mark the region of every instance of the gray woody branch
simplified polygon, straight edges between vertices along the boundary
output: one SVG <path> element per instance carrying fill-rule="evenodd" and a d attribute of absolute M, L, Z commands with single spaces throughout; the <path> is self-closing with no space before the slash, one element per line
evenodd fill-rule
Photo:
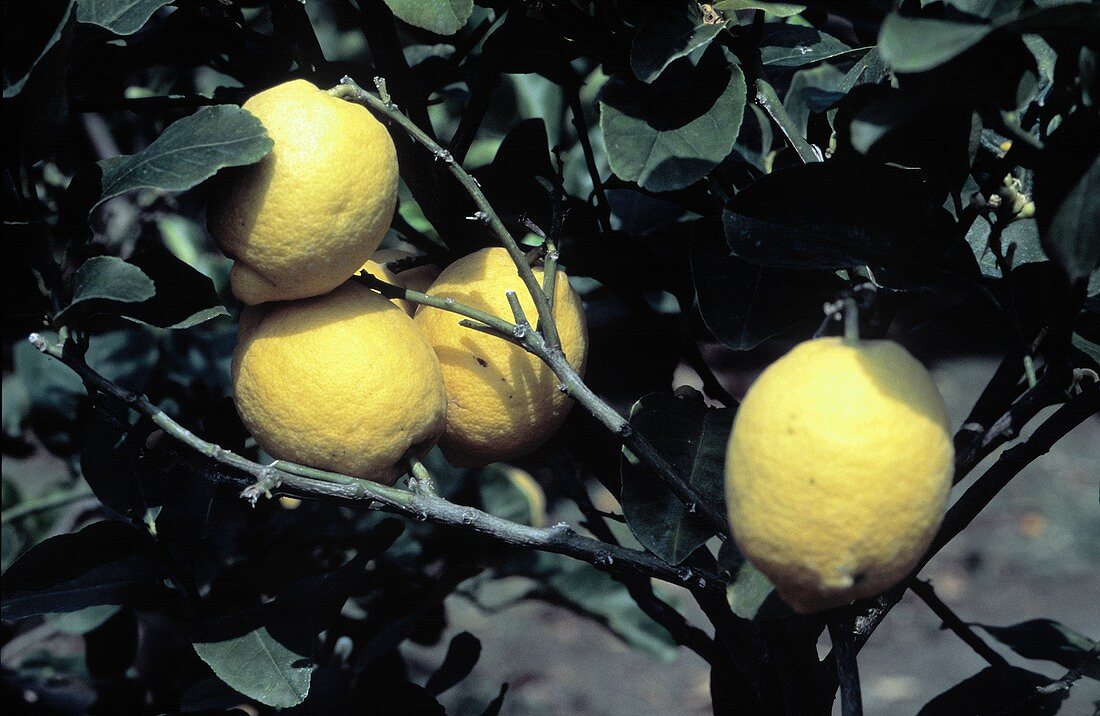
<path fill-rule="evenodd" d="M 439 160 L 445 162 L 449 171 L 462 185 L 478 207 L 476 218 L 485 222 L 516 264 L 518 273 L 532 297 L 538 316 L 537 330 L 527 330 L 522 322 L 512 323 L 471 308 L 459 305 L 452 299 L 399 289 L 375 280 L 372 286 L 386 295 L 454 312 L 474 321 L 469 327 L 485 331 L 519 344 L 545 362 L 561 380 L 561 388 L 621 439 L 634 455 L 651 467 L 662 482 L 694 513 L 724 540 L 728 537 L 728 525 L 722 512 L 699 494 L 646 438 L 633 431 L 628 421 L 590 389 L 566 358 L 561 348 L 548 296 L 536 278 L 524 253 L 487 200 L 476 180 L 461 167 L 448 152 L 426 134 L 388 100 L 384 81 L 375 79 L 382 96 L 377 97 L 365 91 L 348 76 L 329 92 L 338 97 L 361 104 L 385 120 L 396 123 Z"/>
<path fill-rule="evenodd" d="M 432 494 L 420 494 L 340 474 L 279 461 L 268 465 L 262 465 L 202 439 L 175 421 L 145 396 L 125 389 L 103 377 L 72 352 L 36 333 L 28 338 L 39 351 L 61 361 L 79 375 L 88 389 L 111 397 L 146 415 L 168 435 L 217 463 L 249 476 L 245 478 L 224 470 L 206 470 L 203 475 L 218 481 L 247 485 L 241 496 L 254 501 L 263 495 L 277 492 L 301 497 L 334 499 L 362 506 L 379 508 L 419 520 L 470 530 L 501 542 L 569 556 L 610 571 L 640 574 L 696 589 L 724 593 L 725 584 L 717 575 L 694 570 L 690 584 L 684 584 L 682 572 L 647 552 L 609 544 L 578 534 L 564 522 L 542 529 L 511 522 L 474 508 L 455 504 Z"/>

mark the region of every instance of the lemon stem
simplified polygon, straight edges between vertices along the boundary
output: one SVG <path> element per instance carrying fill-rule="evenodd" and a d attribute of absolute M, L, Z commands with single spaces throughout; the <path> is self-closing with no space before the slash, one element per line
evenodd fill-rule
<path fill-rule="evenodd" d="M 434 480 L 430 473 L 420 460 L 412 457 L 409 461 L 409 484 L 412 491 L 417 494 L 424 495 L 435 496 L 437 492 Z"/>
<path fill-rule="evenodd" d="M 860 339 L 859 322 L 859 310 L 854 298 L 848 297 L 843 299 L 843 307 L 842 307 L 844 327 L 843 342 L 848 345 L 854 346 L 858 345 Z"/>

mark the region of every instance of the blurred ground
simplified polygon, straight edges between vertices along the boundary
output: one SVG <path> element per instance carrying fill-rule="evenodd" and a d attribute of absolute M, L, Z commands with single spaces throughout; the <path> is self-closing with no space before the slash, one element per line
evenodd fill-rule
<path fill-rule="evenodd" d="M 1091 419 L 1059 442 L 1051 452 L 1025 469 L 972 525 L 933 560 L 922 575 L 964 621 L 1009 625 L 1039 617 L 1051 618 L 1093 638 L 1100 638 L 1100 511 L 1097 482 L 1100 477 L 1100 419 Z M 447 637 L 467 629 L 482 641 L 483 653 L 471 679 L 442 697 L 451 714 L 477 714 L 504 681 L 510 684 L 503 713 L 507 716 L 709 715 L 708 668 L 702 660 L 683 648 L 674 664 L 662 664 L 623 647 L 612 635 L 561 609 L 529 602 L 499 614 L 486 615 L 458 596 L 446 602 L 451 622 Z M 930 699 L 983 668 L 987 664 L 941 624 L 924 603 L 910 594 L 898 605 L 874 635 L 859 657 L 866 715 L 870 716 L 914 715 Z M 945 361 L 932 368 L 957 428 L 996 367 L 996 361 L 977 358 Z M 1093 714 L 1100 699 L 1100 683 L 1085 678 L 1076 683 L 1060 713 L 1066 716 Z M 406 649 L 411 661 L 430 673 L 442 659 L 446 638 L 438 649 Z M 1055 664 L 1024 660 L 988 641 L 1014 664 L 1057 678 L 1066 670 Z M 706 621 L 686 597 L 679 602 L 694 623 L 706 627 Z"/>

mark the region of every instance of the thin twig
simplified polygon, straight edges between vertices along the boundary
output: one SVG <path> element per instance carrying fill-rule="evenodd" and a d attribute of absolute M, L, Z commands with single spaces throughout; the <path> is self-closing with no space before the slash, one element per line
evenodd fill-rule
<path fill-rule="evenodd" d="M 951 630 L 965 643 L 992 666 L 1008 666 L 1007 660 L 995 651 L 948 607 L 936 594 L 930 582 L 914 578 L 909 588 L 941 619 L 942 628 Z"/>
<path fill-rule="evenodd" d="M 201 473 L 209 479 L 243 486 L 242 496 L 254 503 L 263 496 L 278 493 L 301 497 L 327 498 L 367 507 L 379 505 L 392 512 L 423 521 L 466 529 L 505 543 L 566 555 L 608 570 L 636 573 L 678 584 L 682 581 L 676 568 L 645 552 L 609 544 L 577 534 L 565 522 L 541 529 L 515 523 L 474 508 L 455 504 L 435 495 L 419 494 L 332 472 L 284 463 L 262 465 L 202 439 L 175 421 L 143 395 L 129 391 L 108 380 L 88 366 L 83 360 L 39 334 L 32 334 L 28 340 L 40 351 L 61 361 L 77 373 L 89 389 L 111 397 L 146 415 L 167 434 L 200 454 L 245 476 L 207 467 Z M 717 574 L 700 572 L 698 589 L 725 595 L 725 585 Z"/>

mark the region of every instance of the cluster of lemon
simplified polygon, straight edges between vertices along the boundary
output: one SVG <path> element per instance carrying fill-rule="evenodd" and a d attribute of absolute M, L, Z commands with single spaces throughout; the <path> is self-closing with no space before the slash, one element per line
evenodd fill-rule
<path fill-rule="evenodd" d="M 438 442 L 451 463 L 471 466 L 518 457 L 535 449 L 560 426 L 571 404 L 548 367 L 516 345 L 460 326 L 461 317 L 451 312 L 390 301 L 349 278 L 364 270 L 390 283 L 444 297 L 502 316 L 510 315 L 505 291 L 515 290 L 529 316 L 534 307 L 505 249 L 486 249 L 460 259 L 439 273 L 427 266 L 394 275 L 382 265 L 403 254 L 377 250 L 390 224 L 396 204 L 398 168 L 394 146 L 386 128 L 363 107 L 341 100 L 300 79 L 257 94 L 243 106 L 260 120 L 274 144 L 271 152 L 261 163 L 226 174 L 208 208 L 208 230 L 233 263 L 230 279 L 233 293 L 244 304 L 232 369 L 235 405 L 246 427 L 264 450 L 277 458 L 390 484 L 405 471 L 406 459 L 422 455 Z M 582 371 L 588 344 L 582 304 L 563 275 L 555 284 L 554 313 L 566 358 Z"/>
<path fill-rule="evenodd" d="M 348 278 L 363 269 L 386 281 L 505 316 L 510 314 L 505 291 L 514 290 L 528 316 L 536 312 L 508 253 L 488 248 L 460 259 L 438 274 L 430 266 L 394 275 L 382 265 L 402 254 L 377 250 L 394 212 L 398 173 L 395 149 L 385 128 L 363 108 L 334 97 L 303 81 L 293 81 L 259 94 L 243 105 L 263 122 L 275 148 L 260 164 L 235 172 L 209 207 L 209 231 L 234 261 L 231 288 L 244 305 L 233 366 L 234 399 L 244 423 L 260 445 L 272 456 L 390 484 L 404 472 L 404 459 L 422 454 L 437 442 L 452 464 L 474 466 L 518 457 L 536 448 L 559 427 L 571 405 L 548 366 L 516 345 L 461 326 L 458 314 L 389 300 Z M 804 342 L 767 369 L 749 391 L 738 412 L 727 450 L 726 482 L 731 531 L 742 552 L 773 581 L 782 597 L 798 611 L 817 611 L 878 593 L 904 577 L 919 561 L 940 523 L 951 484 L 953 449 L 944 402 L 927 371 L 897 343 L 829 338 Z M 582 304 L 564 277 L 555 283 L 554 314 L 566 358 L 583 372 L 588 338 Z"/>

